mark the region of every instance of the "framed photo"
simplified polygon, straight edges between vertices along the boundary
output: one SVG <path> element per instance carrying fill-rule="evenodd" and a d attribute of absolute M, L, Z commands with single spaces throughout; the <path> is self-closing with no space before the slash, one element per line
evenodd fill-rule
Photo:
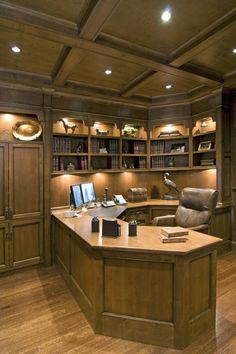
<path fill-rule="evenodd" d="M 200 142 L 198 148 L 199 152 L 201 150 L 210 150 L 211 148 L 212 142 L 210 141 L 202 141 L 204 142 Z"/>
<path fill-rule="evenodd" d="M 180 153 L 185 152 L 185 147 L 186 147 L 185 143 L 175 143 L 177 144 L 172 144 L 171 147 L 171 153 Z"/>

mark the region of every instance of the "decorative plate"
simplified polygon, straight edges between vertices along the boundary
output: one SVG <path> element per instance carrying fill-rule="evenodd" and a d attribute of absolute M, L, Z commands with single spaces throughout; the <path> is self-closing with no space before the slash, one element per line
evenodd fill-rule
<path fill-rule="evenodd" d="M 12 129 L 12 132 L 15 138 L 16 138 L 23 141 L 30 141 L 35 140 L 41 135 L 42 131 L 42 127 L 38 122 L 31 120 L 27 120 L 25 121 L 20 121 L 15 124 Z"/>

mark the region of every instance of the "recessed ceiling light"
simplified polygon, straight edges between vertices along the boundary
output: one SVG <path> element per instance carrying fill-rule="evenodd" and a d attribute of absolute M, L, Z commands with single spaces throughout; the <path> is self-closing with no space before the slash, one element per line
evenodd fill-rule
<path fill-rule="evenodd" d="M 233 51 L 234 54 L 236 54 L 236 48 L 234 48 Z"/>
<path fill-rule="evenodd" d="M 166 89 L 171 89 L 172 87 L 171 83 L 170 85 L 169 83 L 167 86 L 166 84 Z"/>
<path fill-rule="evenodd" d="M 20 48 L 17 46 L 12 46 L 11 49 L 14 53 L 20 53 L 21 52 L 21 48 Z"/>
<path fill-rule="evenodd" d="M 112 70 L 110 69 L 106 69 L 105 72 L 106 75 L 111 75 L 112 74 Z"/>
<path fill-rule="evenodd" d="M 163 21 L 163 22 L 167 22 L 169 21 L 171 17 L 171 13 L 170 9 L 166 8 L 168 9 L 164 9 L 166 10 L 162 13 L 161 18 Z"/>

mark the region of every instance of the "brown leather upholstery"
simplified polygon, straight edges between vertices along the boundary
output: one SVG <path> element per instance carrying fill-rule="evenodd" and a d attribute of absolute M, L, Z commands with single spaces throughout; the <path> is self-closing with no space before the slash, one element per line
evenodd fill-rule
<path fill-rule="evenodd" d="M 175 216 L 171 215 L 163 216 L 154 218 L 153 225 L 162 226 L 180 226 L 186 228 L 188 228 L 202 232 L 208 233 L 208 227 L 210 223 L 212 215 L 216 206 L 218 195 L 218 191 L 211 189 L 189 188 L 189 187 L 183 189 L 181 193 L 179 204 Z"/>

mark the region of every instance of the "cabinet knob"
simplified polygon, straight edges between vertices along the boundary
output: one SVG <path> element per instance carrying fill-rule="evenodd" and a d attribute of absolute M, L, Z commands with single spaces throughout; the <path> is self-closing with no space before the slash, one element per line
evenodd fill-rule
<path fill-rule="evenodd" d="M 5 232 L 5 239 L 8 239 L 9 235 L 9 233 L 7 229 Z"/>

